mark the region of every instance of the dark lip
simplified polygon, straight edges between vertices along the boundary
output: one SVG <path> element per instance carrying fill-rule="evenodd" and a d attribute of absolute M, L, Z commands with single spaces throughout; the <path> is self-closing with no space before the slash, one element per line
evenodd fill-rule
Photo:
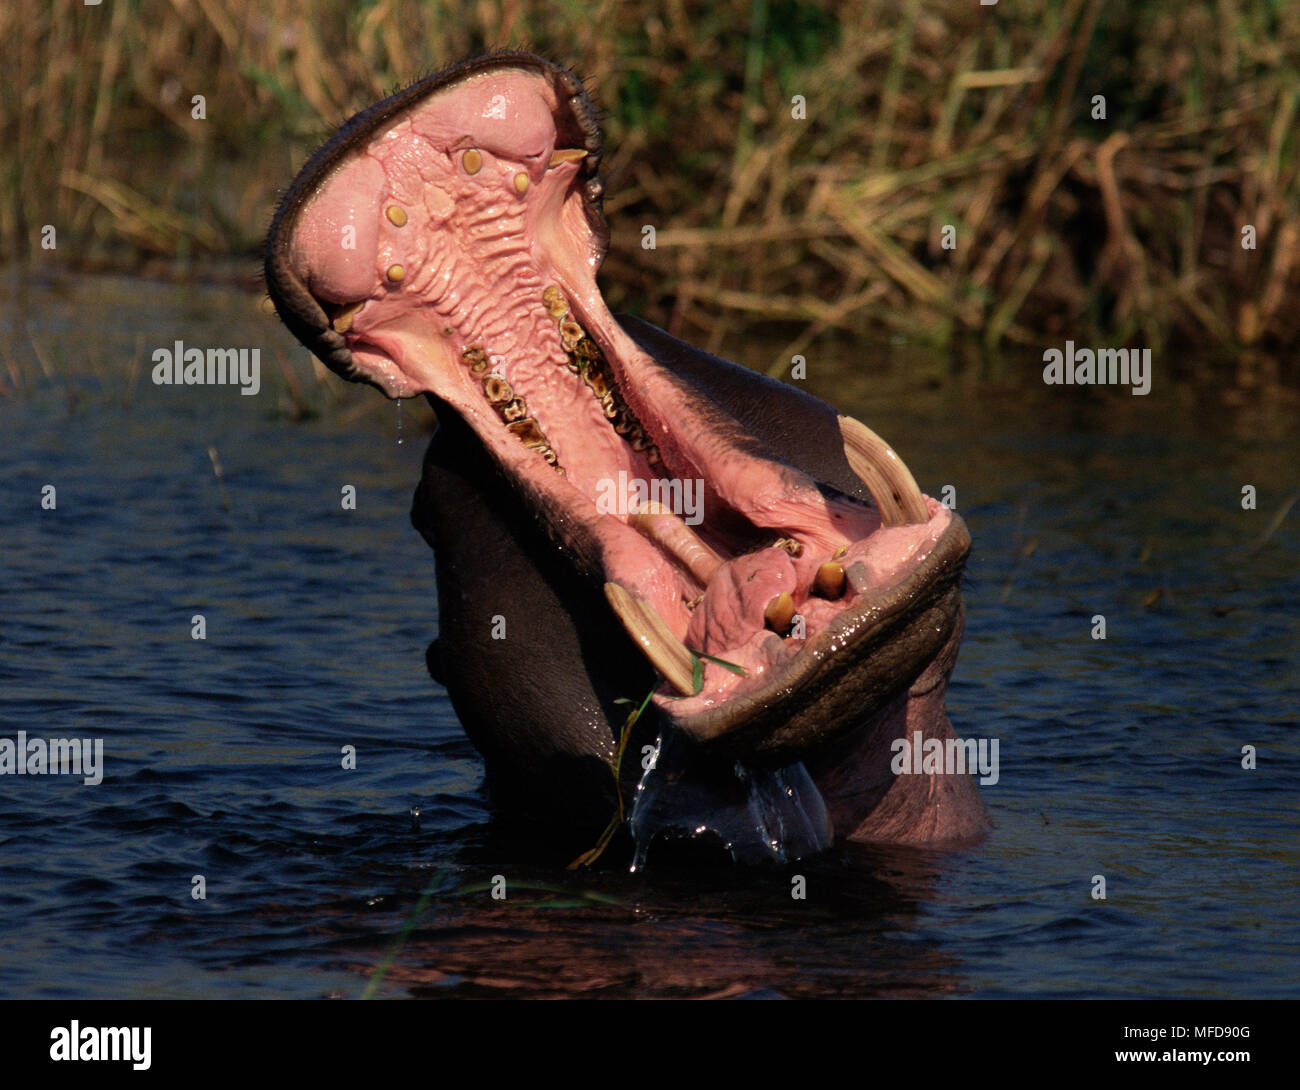
<path fill-rule="evenodd" d="M 557 118 L 558 139 L 565 146 L 582 146 L 589 152 L 581 167 L 588 217 L 603 254 L 608 244 L 608 230 L 602 211 L 604 188 L 599 169 L 602 147 L 596 108 L 577 74 L 537 55 L 520 51 L 503 51 L 459 63 L 427 76 L 351 117 L 309 158 L 279 202 L 266 237 L 263 279 L 280 319 L 295 337 L 342 378 L 380 387 L 356 368 L 345 337 L 334 329 L 323 307 L 296 275 L 290 265 L 291 240 L 298 213 L 323 182 L 353 148 L 391 120 L 439 90 L 465 78 L 502 68 L 520 68 L 535 71 L 551 80 L 561 103 L 568 104 L 568 112 Z"/>

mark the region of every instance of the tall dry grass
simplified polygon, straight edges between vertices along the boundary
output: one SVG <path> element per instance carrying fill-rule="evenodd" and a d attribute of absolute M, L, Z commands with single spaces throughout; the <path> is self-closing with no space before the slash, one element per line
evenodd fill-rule
<path fill-rule="evenodd" d="M 0 86 L 0 242 L 7 257 L 93 266 L 162 259 L 195 273 L 211 254 L 253 254 L 277 194 L 316 143 L 348 114 L 430 69 L 497 46 L 529 46 L 583 73 L 606 111 L 608 204 L 616 241 L 605 273 L 610 300 L 717 348 L 740 326 L 770 328 L 772 370 L 825 334 L 895 331 L 937 342 L 973 338 L 991 346 L 1093 336 L 1116 342 L 1257 349 L 1253 357 L 1292 359 L 1300 336 L 1300 153 L 1300 6 L 1283 0 L 1215 0 L 1123 5 L 1090 1 L 811 3 L 804 0 L 684 0 L 580 3 L 575 0 L 380 0 L 371 4 L 220 0 L 107 0 L 101 5 L 11 0 L 0 11 L 0 41 L 8 77 Z M 54 255 L 40 246 L 45 224 L 58 230 Z M 641 248 L 642 226 L 656 227 L 656 249 Z M 192 96 L 205 96 L 206 119 L 192 117 Z M 793 96 L 804 96 L 806 120 L 792 118 Z M 1092 117 L 1094 95 L 1105 96 L 1106 119 Z M 1245 226 L 1255 228 L 1256 249 L 1241 246 Z"/>

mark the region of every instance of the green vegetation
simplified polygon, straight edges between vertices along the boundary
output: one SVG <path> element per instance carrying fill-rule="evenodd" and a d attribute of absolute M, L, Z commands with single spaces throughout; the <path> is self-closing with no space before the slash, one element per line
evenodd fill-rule
<path fill-rule="evenodd" d="M 1169 3 L 1105 4 L 1095 0 L 1018 0 L 984 8 L 970 0 L 902 0 L 880 4 L 755 0 L 579 3 L 575 0 L 382 0 L 358 4 L 305 0 L 115 0 L 96 6 L 17 0 L 0 11 L 8 77 L 1 86 L 0 244 L 7 255 L 43 263 L 42 227 L 57 227 L 57 260 L 84 268 L 168 266 L 201 275 L 215 254 L 253 254 L 278 194 L 315 144 L 351 112 L 434 68 L 498 46 L 530 47 L 583 74 L 606 113 L 608 209 L 615 235 L 604 275 L 608 298 L 715 350 L 743 325 L 771 327 L 769 366 L 778 373 L 820 336 L 890 332 L 940 345 L 959 339 L 993 347 L 1058 343 L 1068 337 L 1217 350 L 1265 361 L 1293 359 L 1300 339 L 1300 134 L 1300 6 L 1285 0 L 1173 0 Z M 642 225 L 657 228 L 656 250 L 640 248 Z M 194 119 L 193 95 L 204 95 L 205 119 Z M 1242 247 L 1244 227 L 1254 227 L 1256 249 Z M 806 103 L 806 119 L 792 117 L 795 95 Z"/>

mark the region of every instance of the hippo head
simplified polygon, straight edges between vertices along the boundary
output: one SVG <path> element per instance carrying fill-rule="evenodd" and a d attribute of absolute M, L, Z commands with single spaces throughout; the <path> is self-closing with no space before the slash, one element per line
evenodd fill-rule
<path fill-rule="evenodd" d="M 610 704 L 619 687 L 656 677 L 656 721 L 687 761 L 758 777 L 797 771 L 812 825 L 828 822 L 842 835 L 922 840 L 968 836 L 983 829 L 985 817 L 969 776 L 896 777 L 889 772 L 892 741 L 910 732 L 950 739 L 942 698 L 962 626 L 958 580 L 970 542 L 960 517 L 920 492 L 902 460 L 866 426 L 801 393 L 700 352 L 637 320 L 612 316 L 595 281 L 609 238 L 602 212 L 601 141 L 591 100 L 575 75 L 529 53 L 499 53 L 432 75 L 353 117 L 308 162 L 279 205 L 268 240 L 266 286 L 283 321 L 322 361 L 346 379 L 372 384 L 393 399 L 428 394 L 440 421 L 414 514 L 438 555 L 442 637 L 433 666 L 490 766 L 546 807 L 571 810 L 584 791 L 608 802 L 609 760 L 622 711 Z M 515 626 L 504 642 L 487 635 L 493 616 Z"/>

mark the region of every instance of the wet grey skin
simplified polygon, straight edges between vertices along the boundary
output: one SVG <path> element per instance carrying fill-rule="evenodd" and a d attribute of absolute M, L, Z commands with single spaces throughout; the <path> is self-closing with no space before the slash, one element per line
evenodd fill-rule
<path fill-rule="evenodd" d="M 636 800 L 642 748 L 665 736 L 664 752 L 673 756 L 651 775 L 657 828 L 639 828 L 638 838 L 713 838 L 735 859 L 788 859 L 824 849 L 835 837 L 935 844 L 975 840 L 990 826 L 972 776 L 895 776 L 890 770 L 892 740 L 920 729 L 927 740 L 953 738 L 942 700 L 961 636 L 963 619 L 959 580 L 971 544 L 964 523 L 955 516 L 940 540 L 895 586 L 845 622 L 833 646 L 788 672 L 781 687 L 742 698 L 679 731 L 666 711 L 651 705 L 624 760 L 622 789 L 629 804 Z M 483 756 L 497 805 L 551 828 L 561 852 L 586 845 L 609 819 L 615 804 L 611 759 L 630 699 L 639 702 L 661 679 L 607 601 L 599 559 L 530 482 L 509 471 L 455 407 L 429 392 L 439 423 L 414 498 L 411 520 L 436 553 L 439 631 L 427 654 L 430 673 L 446 690 L 468 737 Z M 555 91 L 557 145 L 587 151 L 573 184 L 581 187 L 587 224 L 602 254 L 609 238 L 601 209 L 600 140 L 594 108 L 580 80 L 570 72 L 527 53 L 497 53 L 434 74 L 351 118 L 303 167 L 274 214 L 266 251 L 266 287 L 283 322 L 323 362 L 347 379 L 381 385 L 356 365 L 346 337 L 330 325 L 339 305 L 314 297 L 293 269 L 293 241 L 299 215 L 342 163 L 388 124 L 459 81 L 499 71 L 526 71 L 547 80 Z M 844 495 L 872 506 L 872 495 L 849 463 L 839 413 L 806 393 L 701 351 L 634 317 L 615 316 L 622 329 L 720 429 L 741 435 L 745 447 L 809 475 L 828 496 Z M 508 618 L 508 639 L 492 639 L 495 616 Z M 768 784 L 765 804 L 753 801 L 758 782 Z"/>

